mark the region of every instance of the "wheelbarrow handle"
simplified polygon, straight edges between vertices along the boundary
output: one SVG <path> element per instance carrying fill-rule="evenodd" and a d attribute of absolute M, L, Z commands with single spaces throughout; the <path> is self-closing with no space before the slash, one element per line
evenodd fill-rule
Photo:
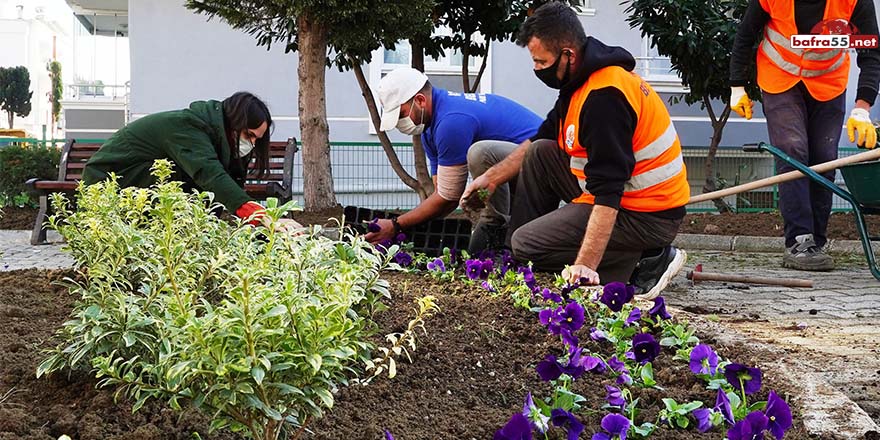
<path fill-rule="evenodd" d="M 741 149 L 745 152 L 760 152 L 764 151 L 764 142 L 759 142 L 757 143 L 750 143 L 744 144 Z"/>

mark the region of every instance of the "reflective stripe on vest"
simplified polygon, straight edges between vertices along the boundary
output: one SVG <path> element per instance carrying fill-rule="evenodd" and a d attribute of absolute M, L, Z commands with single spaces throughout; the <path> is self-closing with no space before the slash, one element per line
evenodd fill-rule
<path fill-rule="evenodd" d="M 624 185 L 624 192 L 632 192 L 645 189 L 663 182 L 677 175 L 684 169 L 683 158 L 679 154 L 673 161 L 661 166 L 631 177 Z M 668 150 L 674 146 L 677 134 L 671 122 L 662 135 L 634 154 L 637 163 L 658 158 Z M 586 187 L 586 179 L 582 177 L 583 171 L 588 162 L 588 158 L 571 156 L 570 161 L 570 167 L 578 178 L 579 185 L 584 192 L 590 194 Z"/>
<path fill-rule="evenodd" d="M 771 42 L 771 40 L 777 44 L 781 41 L 785 44 L 790 44 L 783 36 L 768 26 L 765 30 L 765 37 L 760 45 L 770 61 L 772 61 L 776 66 L 792 75 L 812 78 L 824 75 L 835 71 L 843 65 L 846 59 L 843 55 L 843 51 L 839 49 L 831 50 L 824 52 L 805 51 L 802 49 L 789 49 L 793 54 L 801 57 L 806 60 L 817 61 L 829 60 L 837 56 L 837 60 L 830 66 L 824 69 L 816 70 L 806 69 L 785 59 Z"/>

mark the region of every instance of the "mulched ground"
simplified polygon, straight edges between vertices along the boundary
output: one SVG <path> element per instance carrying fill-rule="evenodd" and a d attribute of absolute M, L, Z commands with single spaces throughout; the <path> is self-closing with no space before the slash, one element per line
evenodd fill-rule
<path fill-rule="evenodd" d="M 731 235 L 783 237 L 783 221 L 780 213 L 755 213 L 721 214 L 715 214 L 690 214 L 686 216 L 679 231 L 681 233 L 720 235 Z M 830 218 L 827 236 L 832 239 L 847 239 L 854 240 L 859 239 L 854 215 L 850 213 L 833 213 Z M 880 216 L 872 215 L 866 217 L 869 232 L 876 236 L 880 231 Z"/>
<path fill-rule="evenodd" d="M 428 293 L 437 296 L 442 312 L 427 321 L 428 336 L 421 336 L 411 364 L 401 359 L 396 379 L 379 378 L 370 385 L 340 388 L 335 408 L 323 419 L 310 425 L 306 439 L 382 439 L 382 429 L 390 429 L 399 440 L 422 439 L 488 439 L 513 413 L 521 410 L 523 397 L 529 389 L 537 396 L 546 396 L 550 388 L 539 380 L 533 366 L 560 345 L 544 332 L 533 313 L 513 308 L 508 300 L 487 297 L 481 289 L 456 283 L 443 285 L 422 276 L 388 273 L 394 297 L 389 310 L 376 316 L 382 334 L 401 331 L 413 314 L 413 300 Z M 67 317 L 73 300 L 64 289 L 51 285 L 53 281 L 72 274 L 68 271 L 28 270 L 0 273 L 0 375 L 0 396 L 12 389 L 10 397 L 0 407 L 0 440 L 25 439 L 56 439 L 63 433 L 82 439 L 186 439 L 196 430 L 205 438 L 236 439 L 229 432 L 207 437 L 207 421 L 203 416 L 190 412 L 181 417 L 160 403 L 149 404 L 133 415 L 127 402 L 114 403 L 110 390 L 95 390 L 95 380 L 83 374 L 63 375 L 37 380 L 33 372 L 43 357 L 39 350 L 54 345 L 53 332 Z M 707 392 L 682 363 L 673 362 L 667 350 L 655 365 L 657 380 L 666 391 L 647 390 L 635 392 L 644 406 L 652 406 L 641 414 L 647 418 L 655 418 L 661 397 L 672 397 L 680 402 L 698 398 L 714 404 L 714 393 Z M 598 408 L 604 402 L 606 377 L 586 376 L 578 382 L 577 390 L 588 399 L 587 407 Z M 749 347 L 717 347 L 722 355 L 748 364 L 760 361 Z M 700 435 L 694 431 L 662 430 L 652 438 L 677 440 L 718 438 L 719 433 Z M 598 427 L 602 414 L 580 413 L 587 428 L 582 438 L 589 438 Z M 765 392 L 772 388 L 784 396 L 788 387 L 768 377 Z M 789 439 L 809 438 L 800 424 L 785 437 Z"/>
<path fill-rule="evenodd" d="M 37 209 L 29 208 L 5 207 L 0 214 L 0 229 L 25 230 L 32 230 L 37 213 Z"/>

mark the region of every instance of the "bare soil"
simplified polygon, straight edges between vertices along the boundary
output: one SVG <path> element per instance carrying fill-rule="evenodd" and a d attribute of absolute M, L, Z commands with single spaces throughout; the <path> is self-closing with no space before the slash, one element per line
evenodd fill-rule
<path fill-rule="evenodd" d="M 31 208 L 5 207 L 0 214 L 0 230 L 4 229 L 19 230 L 29 230 L 33 228 L 37 212 L 37 209 Z"/>
<path fill-rule="evenodd" d="M 713 214 L 709 213 L 687 214 L 678 233 L 721 235 L 782 237 L 784 233 L 782 216 L 777 212 L 772 213 L 741 213 Z M 832 213 L 829 223 L 827 236 L 831 239 L 847 239 L 854 240 L 859 238 L 856 228 L 855 218 L 853 213 Z M 868 228 L 875 236 L 880 230 L 880 216 L 871 215 L 866 217 Z"/>
<path fill-rule="evenodd" d="M 399 439 L 488 439 L 513 413 L 521 410 L 523 398 L 529 390 L 537 397 L 547 396 L 549 389 L 536 375 L 534 365 L 560 345 L 544 332 L 533 313 L 513 308 L 508 300 L 488 297 L 480 288 L 458 284 L 441 284 L 424 276 L 389 273 L 394 299 L 389 302 L 390 309 L 375 316 L 381 332 L 375 338 L 380 344 L 383 334 L 401 331 L 413 314 L 414 299 L 428 293 L 437 296 L 442 312 L 427 321 L 427 335 L 421 336 L 411 364 L 401 359 L 396 379 L 379 378 L 368 386 L 343 387 L 338 391 L 336 407 L 323 419 L 309 425 L 305 439 L 380 439 L 387 428 Z M 0 377 L 0 396 L 10 391 L 9 397 L 0 405 L 0 440 L 25 439 L 56 439 L 64 433 L 76 439 L 187 439 L 196 431 L 204 438 L 229 439 L 238 437 L 225 432 L 207 436 L 207 419 L 194 411 L 180 415 L 156 401 L 132 415 L 129 402 L 114 402 L 112 390 L 95 390 L 96 381 L 85 373 L 57 374 L 48 379 L 35 379 L 34 370 L 43 357 L 40 350 L 55 345 L 54 330 L 66 319 L 74 300 L 65 289 L 52 285 L 53 281 L 74 274 L 69 271 L 26 270 L 0 273 Z M 656 378 L 665 391 L 633 389 L 641 403 L 643 420 L 655 419 L 664 396 L 681 401 L 697 399 L 714 404 L 714 396 L 690 373 L 686 364 L 672 361 L 672 353 L 666 350 L 655 364 Z M 575 389 L 587 398 L 586 408 L 599 408 L 605 400 L 604 385 L 611 380 L 601 376 L 584 376 Z M 745 363 L 758 363 L 755 352 L 746 346 L 717 347 L 723 356 Z M 700 435 L 696 431 L 660 430 L 653 438 L 677 440 L 718 438 L 718 433 Z M 598 428 L 602 413 L 580 412 L 587 429 L 582 437 L 589 438 Z M 768 376 L 762 396 L 772 388 L 785 397 L 792 388 Z M 800 423 L 785 437 L 792 440 L 809 438 Z M 602 352 L 604 347 L 593 345 L 591 349 Z"/>

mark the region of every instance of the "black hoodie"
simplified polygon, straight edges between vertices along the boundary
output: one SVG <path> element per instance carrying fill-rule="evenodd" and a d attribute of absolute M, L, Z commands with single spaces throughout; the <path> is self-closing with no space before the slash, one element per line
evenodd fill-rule
<path fill-rule="evenodd" d="M 586 189 L 595 196 L 595 204 L 619 209 L 625 183 L 631 178 L 635 163 L 632 140 L 638 120 L 635 112 L 622 92 L 613 86 L 592 91 L 584 102 L 580 115 L 579 142 L 586 150 L 589 161 L 585 167 Z M 588 37 L 582 53 L 582 63 L 569 82 L 561 88 L 556 103 L 532 140 L 545 139 L 557 141 L 561 124 L 565 119 L 572 95 L 588 80 L 591 74 L 604 67 L 619 66 L 630 72 L 635 68 L 635 60 L 631 54 L 623 48 L 608 46 L 593 37 Z M 668 218 L 679 218 L 684 216 L 684 207 L 656 213 Z"/>

